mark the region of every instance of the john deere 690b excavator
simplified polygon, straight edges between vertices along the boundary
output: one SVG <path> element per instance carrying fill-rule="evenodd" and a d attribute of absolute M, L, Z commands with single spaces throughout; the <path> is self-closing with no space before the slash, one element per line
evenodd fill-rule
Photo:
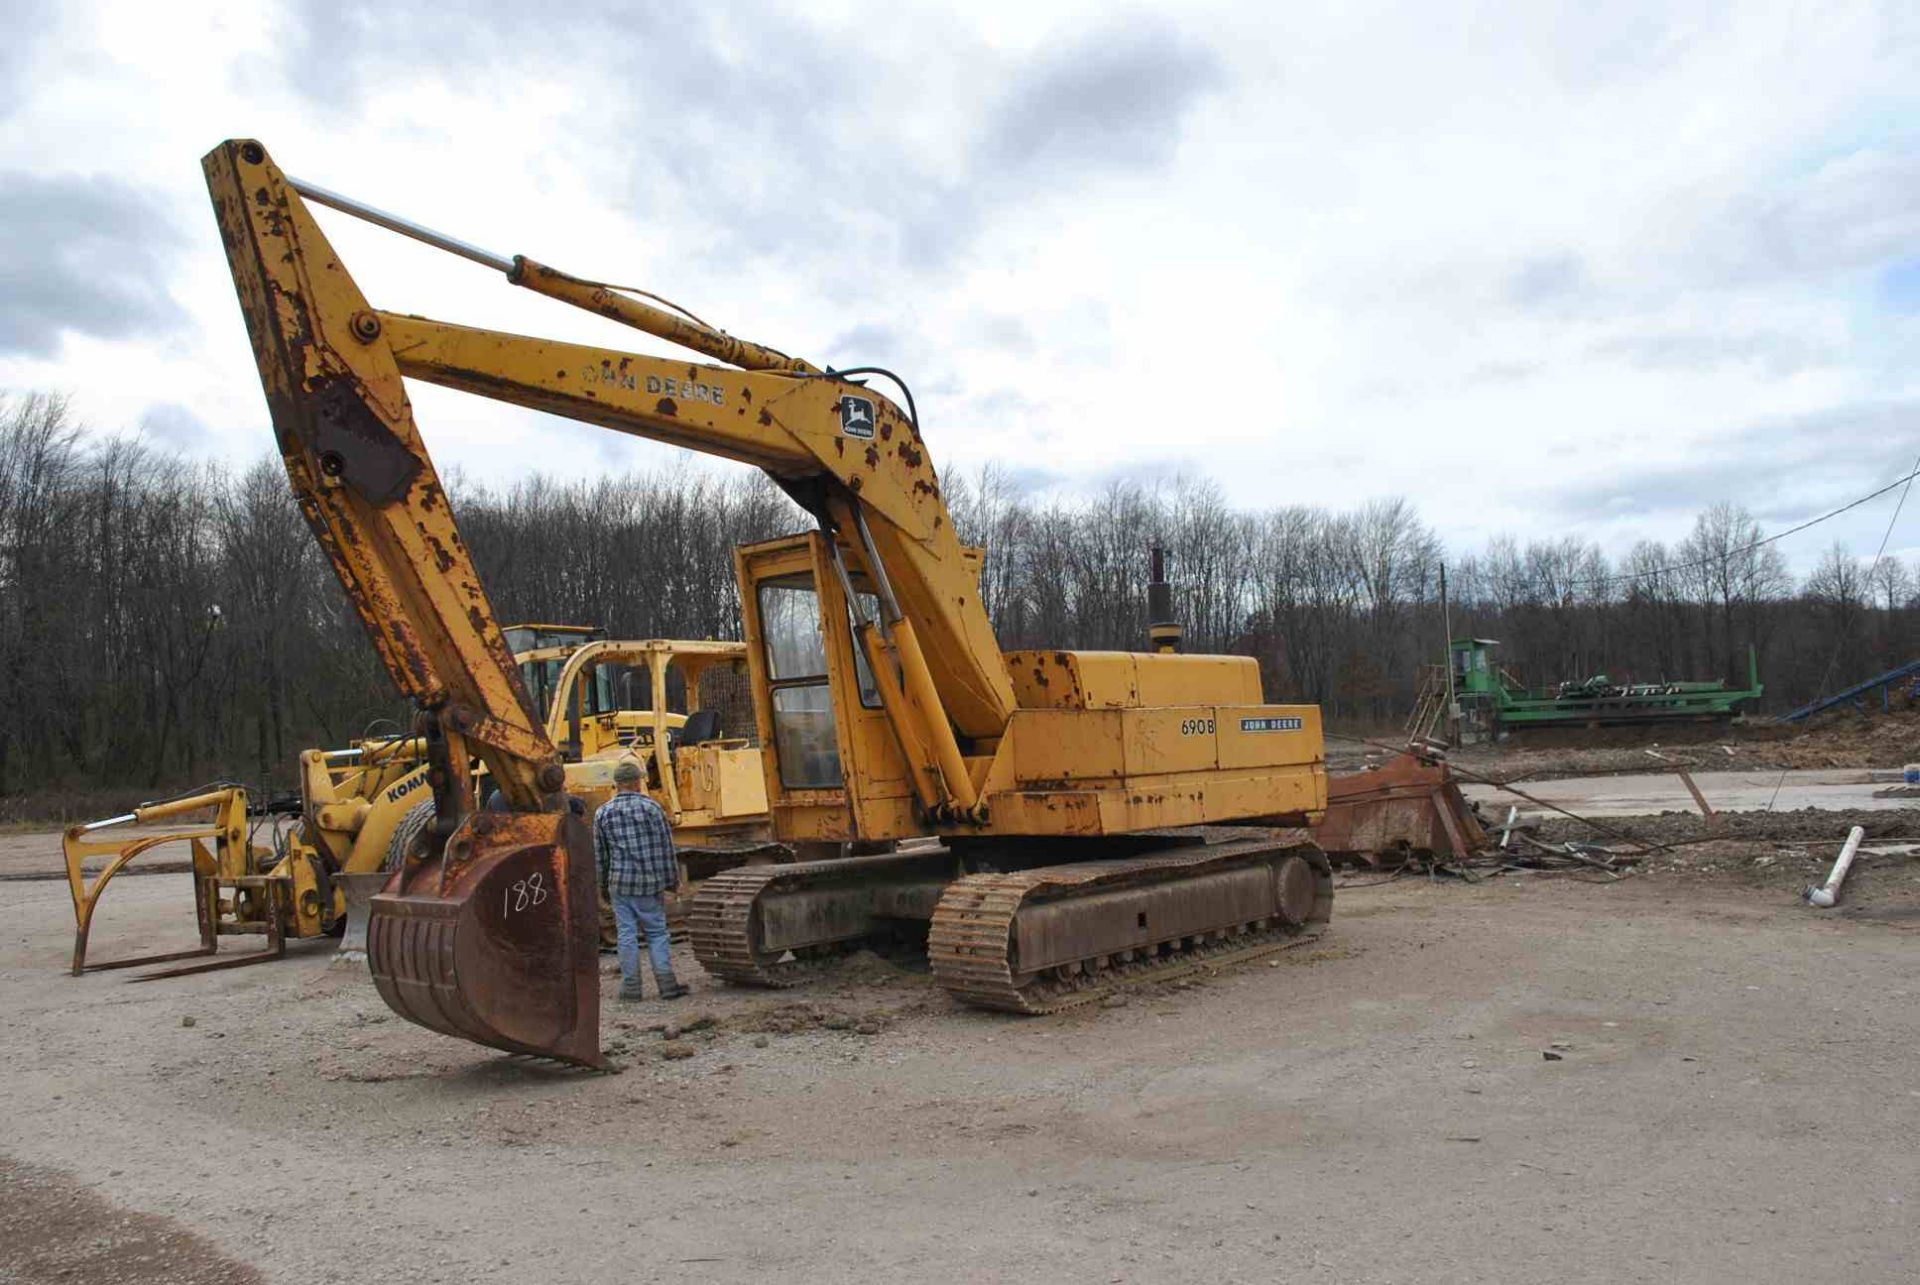
<path fill-rule="evenodd" d="M 561 759 L 527 696 L 416 425 L 402 380 L 414 378 L 759 466 L 815 520 L 815 531 L 738 549 L 736 563 L 769 802 L 781 840 L 861 843 L 936 838 L 895 852 L 729 871 L 708 882 L 690 913 L 698 958 L 728 980 L 780 984 L 812 957 L 903 923 L 925 923 L 935 978 L 966 1003 L 1032 1014 L 1087 1000 L 1129 980 L 1280 949 L 1330 918 L 1333 890 L 1326 860 L 1302 829 L 1324 811 L 1326 786 L 1318 708 L 1264 703 L 1256 661 L 1237 657 L 999 649 L 977 585 L 977 560 L 956 533 L 909 394 L 906 411 L 854 377 L 885 371 L 824 369 L 618 289 L 446 237 L 284 174 L 257 141 L 229 140 L 202 162 L 291 485 L 398 686 L 417 703 L 437 812 L 432 847 L 410 859 L 373 903 L 368 949 L 377 986 L 395 1011 L 430 1028 L 512 1051 L 598 1066 L 598 980 L 594 964 L 594 879 L 588 830 L 565 807 Z M 702 354 L 710 365 L 476 329 L 372 307 L 324 235 L 306 202 L 329 205 L 496 269 L 512 283 Z M 483 759 L 512 810 L 476 813 L 462 783 L 469 752 Z"/>

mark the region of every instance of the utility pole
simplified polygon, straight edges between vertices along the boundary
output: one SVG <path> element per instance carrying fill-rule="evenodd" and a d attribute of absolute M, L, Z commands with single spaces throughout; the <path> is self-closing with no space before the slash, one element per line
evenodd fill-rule
<path fill-rule="evenodd" d="M 1446 721 L 1446 740 L 1449 748 L 1458 746 L 1460 712 L 1456 699 L 1451 659 L 1452 633 L 1451 629 L 1446 567 L 1443 559 L 1439 574 L 1439 590 L 1443 619 L 1443 667 L 1446 677 L 1447 716 Z"/>

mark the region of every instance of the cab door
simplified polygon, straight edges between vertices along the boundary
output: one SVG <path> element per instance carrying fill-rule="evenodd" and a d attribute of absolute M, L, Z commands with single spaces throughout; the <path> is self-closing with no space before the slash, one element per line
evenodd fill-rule
<path fill-rule="evenodd" d="M 749 664 L 775 831 L 781 838 L 801 841 L 899 838 L 919 832 L 904 764 L 864 657 L 854 640 L 847 603 L 820 535 L 809 534 L 742 548 L 736 553 Z M 855 593 L 867 593 L 867 587 L 855 581 Z"/>

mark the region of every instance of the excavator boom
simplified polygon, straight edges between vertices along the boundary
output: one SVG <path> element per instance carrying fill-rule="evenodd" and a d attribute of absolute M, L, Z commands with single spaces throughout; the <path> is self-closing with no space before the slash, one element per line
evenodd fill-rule
<path fill-rule="evenodd" d="M 373 907 L 368 956 L 384 997 L 414 1021 L 498 1047 L 598 1063 L 592 885 L 585 829 L 565 808 L 560 757 L 527 696 L 414 420 L 402 380 L 418 379 L 760 467 L 814 519 L 818 532 L 737 551 L 744 625 L 770 801 L 782 839 L 848 844 L 945 835 L 951 848 L 739 874 L 694 912 L 696 949 L 711 973 L 765 984 L 886 919 L 931 922 L 936 974 L 967 1001 L 1037 1013 L 1097 995 L 1108 965 L 1278 944 L 1325 920 L 1331 896 L 1325 861 L 1293 833 L 1229 840 L 1195 826 L 1298 826 L 1326 806 L 1317 709 L 1264 704 L 1256 664 L 1243 657 L 1000 651 L 978 588 L 978 552 L 963 547 L 915 417 L 861 383 L 609 286 L 479 248 L 286 176 L 256 141 L 229 140 L 202 162 L 291 485 L 398 686 L 419 705 L 436 807 L 433 841 L 401 868 Z M 650 334 L 710 360 L 661 357 L 480 329 L 372 307 L 337 256 L 305 202 L 324 203 L 501 271 L 510 283 Z M 475 816 L 463 788 L 470 755 L 483 759 L 512 811 Z M 1048 866 L 1065 853 L 1124 864 Z"/>

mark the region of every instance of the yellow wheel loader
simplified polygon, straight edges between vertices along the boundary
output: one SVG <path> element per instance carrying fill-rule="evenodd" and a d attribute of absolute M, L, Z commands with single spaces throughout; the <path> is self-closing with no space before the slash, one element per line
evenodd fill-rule
<path fill-rule="evenodd" d="M 710 973 L 747 984 L 785 985 L 819 959 L 881 935 L 925 932 L 935 979 L 963 1003 L 1041 1013 L 1097 998 L 1119 985 L 1287 948 L 1329 922 L 1333 895 L 1329 865 L 1306 829 L 1324 814 L 1327 790 L 1318 708 L 1267 703 L 1252 658 L 998 648 L 978 586 L 977 562 L 957 534 L 909 392 L 903 408 L 856 377 L 895 378 L 876 369 L 828 370 L 603 284 L 479 248 L 285 175 L 256 140 L 234 139 L 209 152 L 202 164 L 290 483 L 398 688 L 420 708 L 436 814 L 429 838 L 372 902 L 368 956 L 377 987 L 395 1011 L 432 1029 L 510 1051 L 602 1066 L 590 830 L 568 807 L 564 759 L 526 690 L 414 420 L 404 381 L 418 379 L 750 464 L 767 472 L 813 519 L 814 530 L 738 549 L 736 563 L 765 785 L 776 835 L 786 842 L 909 844 L 894 852 L 726 871 L 707 881 L 690 911 L 696 954 Z M 655 356 L 462 326 L 371 305 L 307 203 L 323 203 L 492 268 L 512 284 L 638 329 L 708 359 Z M 508 810 L 476 811 L 460 767 L 482 758 Z"/>
<path fill-rule="evenodd" d="M 73 973 L 166 963 L 216 954 L 221 936 L 262 935 L 266 949 L 142 974 L 138 981 L 233 967 L 281 956 L 285 941 L 341 933 L 343 951 L 363 950 L 368 900 L 423 835 L 433 815 L 423 738 L 365 739 L 347 750 L 301 752 L 298 812 L 268 810 L 250 817 L 246 789 L 235 784 L 142 806 L 130 814 L 69 828 L 62 843 L 76 921 Z M 787 854 L 772 845 L 758 752 L 745 738 L 721 738 L 716 717 L 699 709 L 700 679 L 715 666 L 744 666 L 745 644 L 713 641 L 608 640 L 600 630 L 584 626 L 508 625 L 524 681 L 547 698 L 549 734 L 568 747 L 567 788 L 594 808 L 612 793 L 611 772 L 618 758 L 635 754 L 651 766 L 650 792 L 668 811 L 689 879 Z M 189 844 L 199 948 L 89 964 L 86 949 L 100 898 L 127 865 L 166 844 Z M 644 674 L 650 707 L 629 709 L 614 697 L 618 669 Z M 688 708 L 670 709 L 669 675 L 683 678 Z M 611 943 L 610 912 L 602 936 Z M 90 877 L 88 864 L 105 861 Z"/>
<path fill-rule="evenodd" d="M 267 941 L 265 950 L 145 973 L 140 981 L 233 967 L 282 955 L 286 939 L 315 937 L 339 930 L 347 910 L 350 876 L 379 871 L 387 864 L 396 836 L 427 782 L 423 740 L 416 736 L 364 741 L 342 751 L 304 750 L 300 756 L 300 799 L 298 815 L 267 813 L 249 817 L 247 790 L 233 785 L 142 806 L 125 815 L 69 828 L 63 839 L 63 852 L 76 919 L 73 973 L 153 964 L 216 954 L 222 935 L 260 935 Z M 199 948 L 187 951 L 89 963 L 85 954 L 100 899 L 115 877 L 137 859 L 171 842 L 190 845 Z M 136 824 L 160 829 L 128 837 L 122 827 Z M 100 857 L 106 864 L 89 878 L 85 865 Z M 183 819 L 210 814 L 212 819 L 182 825 Z"/>

